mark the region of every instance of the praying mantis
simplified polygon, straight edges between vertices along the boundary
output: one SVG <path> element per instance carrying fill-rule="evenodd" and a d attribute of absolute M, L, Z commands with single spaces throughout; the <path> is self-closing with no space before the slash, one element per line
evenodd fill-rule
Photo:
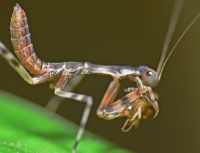
<path fill-rule="evenodd" d="M 65 90 L 65 87 L 71 84 L 75 85 L 80 82 L 75 79 L 81 76 L 94 75 L 98 74 L 111 76 L 113 79 L 108 88 L 97 110 L 97 115 L 101 118 L 109 120 L 121 117 L 128 117 L 122 128 L 122 131 L 126 132 L 130 130 L 133 126 L 138 124 L 141 119 L 145 119 L 151 117 L 151 116 L 156 117 L 159 111 L 158 99 L 157 94 L 152 90 L 159 84 L 165 66 L 168 60 L 183 37 L 191 27 L 199 18 L 200 14 L 198 14 L 186 28 L 168 54 L 167 53 L 170 41 L 175 29 L 183 4 L 183 0 L 176 0 L 169 25 L 165 41 L 164 42 L 161 58 L 156 71 L 146 66 L 133 67 L 131 66 L 103 65 L 94 64 L 89 62 L 65 62 L 55 63 L 45 62 L 38 57 L 35 52 L 32 43 L 26 14 L 19 4 L 15 5 L 11 19 L 10 31 L 11 35 L 11 40 L 18 59 L 9 51 L 3 43 L 0 43 L 0 55 L 8 61 L 8 62 L 27 83 L 34 85 L 43 83 L 48 81 L 53 83 L 54 93 L 60 97 L 73 99 L 77 101 L 81 101 L 86 103 L 86 106 L 84 110 L 78 132 L 77 133 L 75 142 L 73 146 L 72 152 L 76 152 L 79 143 L 83 134 L 90 112 L 93 100 L 91 96 L 82 94 L 74 93 Z M 126 89 L 127 94 L 118 100 L 114 101 L 120 86 L 120 81 L 124 79 L 128 79 L 136 83 L 136 87 L 131 87 Z"/>

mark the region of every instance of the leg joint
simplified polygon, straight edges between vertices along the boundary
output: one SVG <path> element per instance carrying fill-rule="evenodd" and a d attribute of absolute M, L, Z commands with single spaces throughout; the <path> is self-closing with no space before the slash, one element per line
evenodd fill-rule
<path fill-rule="evenodd" d="M 62 92 L 60 88 L 55 88 L 54 93 L 59 96 L 60 96 L 61 92 Z"/>
<path fill-rule="evenodd" d="M 5 54 L 9 51 L 8 50 L 4 44 L 0 42 L 0 54 Z"/>
<path fill-rule="evenodd" d="M 86 96 L 85 102 L 86 100 L 87 105 L 91 106 L 93 103 L 93 98 L 90 96 Z"/>

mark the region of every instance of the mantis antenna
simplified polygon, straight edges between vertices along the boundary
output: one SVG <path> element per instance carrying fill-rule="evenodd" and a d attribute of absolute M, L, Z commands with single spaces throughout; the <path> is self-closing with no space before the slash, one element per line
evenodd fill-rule
<path fill-rule="evenodd" d="M 162 52 L 162 53 L 159 64 L 158 63 L 157 71 L 159 78 L 160 79 L 162 72 L 164 63 L 166 63 L 165 61 L 165 57 L 166 57 L 170 42 L 171 42 L 172 37 L 175 30 L 176 25 L 178 21 L 180 15 L 184 2 L 184 0 L 176 0 L 175 4 L 174 5 L 171 17 L 168 28 L 167 33 L 165 38 L 163 47 Z"/>
<path fill-rule="evenodd" d="M 200 13 L 198 13 L 198 14 L 192 21 L 185 29 L 181 35 L 179 37 L 177 41 L 172 48 L 169 53 L 167 57 L 163 63 L 158 74 L 159 78 L 161 78 L 162 73 L 165 66 L 167 62 L 176 48 L 177 46 L 180 42 L 184 36 L 192 26 L 193 24 L 194 26 L 194 22 L 195 24 L 200 17 Z"/>

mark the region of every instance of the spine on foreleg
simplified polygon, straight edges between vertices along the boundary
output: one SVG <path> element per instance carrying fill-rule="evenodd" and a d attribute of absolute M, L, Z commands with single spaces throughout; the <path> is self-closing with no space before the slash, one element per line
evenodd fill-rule
<path fill-rule="evenodd" d="M 14 8 L 13 13 L 11 18 L 10 29 L 12 43 L 16 54 L 20 61 L 31 74 L 36 75 L 40 75 L 44 73 L 44 71 L 42 68 L 43 63 L 37 56 L 34 51 L 33 45 L 31 41 L 31 35 L 30 37 L 29 27 L 27 22 L 27 18 L 26 14 L 22 8 L 17 4 L 16 5 Z"/>

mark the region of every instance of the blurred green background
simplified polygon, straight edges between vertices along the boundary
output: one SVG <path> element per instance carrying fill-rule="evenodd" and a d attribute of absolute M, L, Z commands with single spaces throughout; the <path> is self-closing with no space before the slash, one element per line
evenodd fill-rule
<path fill-rule="evenodd" d="M 100 64 L 109 64 L 137 66 L 142 64 L 155 68 L 159 60 L 164 39 L 168 25 L 174 0 L 167 0 L 163 1 L 159 0 L 143 1 L 128 0 L 124 1 L 116 0 L 102 1 L 82 0 L 71 1 L 67 0 L 51 1 L 29 1 L 1 0 L 0 5 L 0 40 L 4 42 L 8 47 L 12 49 L 9 31 L 9 22 L 13 7 L 16 2 L 20 3 L 27 13 L 34 46 L 37 54 L 45 61 L 57 62 L 62 61 L 88 61 Z M 86 129 L 97 134 L 121 146 L 140 153 L 186 153 L 190 152 L 195 153 L 199 153 L 200 147 L 200 93 L 199 89 L 200 85 L 200 59 L 200 20 L 192 28 L 187 35 L 183 39 L 170 60 L 164 72 L 162 80 L 156 90 L 160 96 L 159 102 L 161 110 L 159 116 L 154 120 L 143 121 L 138 128 L 128 133 L 122 133 L 120 129 L 123 123 L 124 119 L 119 119 L 108 122 L 100 119 L 96 116 L 96 110 L 101 99 L 111 79 L 105 76 L 88 76 L 75 91 L 88 94 L 93 96 L 95 101 L 91 115 Z M 26 84 L 1 57 L 0 62 L 0 89 L 18 95 L 34 102 L 40 105 L 45 106 L 47 102 L 53 95 L 53 91 L 48 89 L 48 84 L 39 85 L 34 87 Z M 172 42 L 173 45 L 183 30 L 200 10 L 200 1 L 196 0 L 187 0 L 182 13 L 174 36 Z M 84 104 L 66 99 L 57 113 L 78 124 L 80 119 Z"/>

